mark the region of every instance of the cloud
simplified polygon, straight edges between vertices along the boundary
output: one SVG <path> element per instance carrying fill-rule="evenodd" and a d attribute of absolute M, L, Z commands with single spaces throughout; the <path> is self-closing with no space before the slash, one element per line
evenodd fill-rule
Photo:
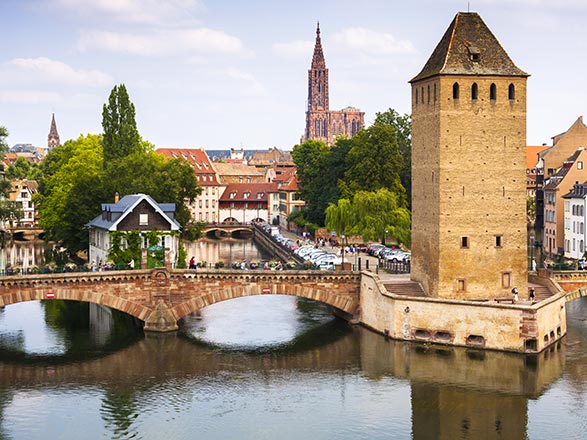
<path fill-rule="evenodd" d="M 279 56 L 290 57 L 311 57 L 313 51 L 314 43 L 313 41 L 298 40 L 287 43 L 273 43 L 272 48 L 273 52 Z"/>
<path fill-rule="evenodd" d="M 55 103 L 63 101 L 63 98 L 57 93 L 34 90 L 0 90 L 0 102 L 15 104 L 30 104 L 51 103 Z"/>
<path fill-rule="evenodd" d="M 79 49 L 83 51 L 95 49 L 146 56 L 157 55 L 172 55 L 185 53 L 216 54 L 240 54 L 245 56 L 251 53 L 244 48 L 240 39 L 222 32 L 206 28 L 174 30 L 165 30 L 146 33 L 123 33 L 103 31 L 93 31 L 83 32 L 78 43 Z"/>
<path fill-rule="evenodd" d="M 23 74 L 30 74 L 42 81 L 49 82 L 65 83 L 69 85 L 100 86 L 109 84 L 113 82 L 112 78 L 108 74 L 95 70 L 85 70 L 81 69 L 77 70 L 62 62 L 43 57 L 37 58 L 15 58 L 5 64 L 16 68 L 19 77 Z"/>
<path fill-rule="evenodd" d="M 200 0 L 167 0 L 163 1 L 159 0 L 54 0 L 54 4 L 64 10 L 69 11 L 78 15 L 88 15 L 92 16 L 96 14 L 106 15 L 110 19 L 123 22 L 151 24 L 170 24 L 175 21 L 182 19 L 192 20 L 192 14 L 197 11 L 203 8 Z"/>
<path fill-rule="evenodd" d="M 373 55 L 405 54 L 418 53 L 413 44 L 408 40 L 398 40 L 392 35 L 388 33 L 377 32 L 369 29 L 357 27 L 346 29 L 333 35 L 332 40 L 335 44 L 357 52 Z"/>
<path fill-rule="evenodd" d="M 231 79 L 237 80 L 246 86 L 241 88 L 242 93 L 247 96 L 264 96 L 266 93 L 266 91 L 262 84 L 251 74 L 247 72 L 242 71 L 236 68 L 230 67 L 231 68 L 224 69 L 221 73 Z"/>

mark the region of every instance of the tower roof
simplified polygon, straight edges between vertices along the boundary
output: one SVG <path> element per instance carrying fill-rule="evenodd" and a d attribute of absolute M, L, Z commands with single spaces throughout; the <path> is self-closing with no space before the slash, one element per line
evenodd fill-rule
<path fill-rule="evenodd" d="M 499 42 L 478 14 L 474 12 L 458 12 L 442 38 L 434 50 L 421 72 L 409 82 L 418 81 L 436 75 L 480 75 L 503 76 L 515 76 L 526 77 L 530 75 L 518 68 L 510 58 Z"/>
<path fill-rule="evenodd" d="M 50 148 L 59 144 L 60 140 L 59 135 L 57 131 L 54 113 L 52 115 L 52 119 L 50 129 L 50 131 L 48 135 L 48 147 Z"/>
<path fill-rule="evenodd" d="M 316 37 L 315 46 L 313 55 L 311 69 L 325 69 L 326 67 L 325 61 L 321 44 L 320 32 L 319 21 L 317 24 Z"/>

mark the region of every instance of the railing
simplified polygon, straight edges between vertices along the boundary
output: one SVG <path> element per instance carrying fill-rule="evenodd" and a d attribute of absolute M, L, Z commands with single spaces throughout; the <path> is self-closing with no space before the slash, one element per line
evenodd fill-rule
<path fill-rule="evenodd" d="M 389 273 L 396 274 L 403 274 L 410 273 L 410 261 L 404 262 L 394 262 L 383 259 L 379 259 L 379 267 Z"/>

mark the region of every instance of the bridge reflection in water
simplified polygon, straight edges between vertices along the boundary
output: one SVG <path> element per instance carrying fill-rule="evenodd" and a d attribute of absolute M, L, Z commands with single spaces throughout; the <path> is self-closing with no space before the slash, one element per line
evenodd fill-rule
<path fill-rule="evenodd" d="M 462 438 L 463 431 L 470 433 L 470 438 L 492 438 L 527 439 L 528 399 L 536 399 L 561 375 L 565 365 L 565 348 L 560 344 L 534 357 L 486 351 L 480 352 L 457 348 L 440 348 L 388 340 L 363 328 L 350 328 L 320 345 L 316 333 L 307 337 L 315 343 L 309 347 L 303 340 L 287 349 L 264 355 L 226 352 L 195 344 L 177 334 L 152 334 L 129 347 L 99 359 L 48 366 L 0 362 L 0 408 L 9 406 L 21 390 L 66 389 L 101 389 L 103 406 L 118 405 L 132 410 L 119 412 L 112 421 L 117 428 L 133 434 L 137 423 L 148 423 L 138 416 L 144 412 L 150 415 L 162 403 L 202 407 L 201 399 L 230 410 L 232 403 L 224 400 L 234 399 L 243 404 L 230 390 L 277 388 L 292 380 L 309 385 L 304 398 L 312 402 L 316 396 L 316 375 L 329 378 L 328 383 L 339 395 L 328 405 L 336 407 L 357 404 L 356 385 L 369 395 L 369 402 L 363 402 L 371 417 L 389 418 L 391 401 L 385 401 L 389 396 L 381 385 L 392 379 L 395 387 L 409 384 L 411 399 L 411 430 L 415 439 L 442 438 Z M 219 396 L 216 391 L 206 397 L 199 390 L 219 387 L 219 382 L 224 390 Z M 280 398 L 272 392 L 269 400 L 263 405 L 276 405 Z M 320 409 L 320 416 L 327 416 L 330 410 Z M 206 406 L 203 413 L 210 415 L 210 407 Z M 253 398 L 250 391 L 246 391 L 247 398 Z M 249 404 L 258 409 L 259 402 Z M 111 412 L 104 407 L 101 412 Z M 314 417 L 308 413 L 309 422 Z"/>

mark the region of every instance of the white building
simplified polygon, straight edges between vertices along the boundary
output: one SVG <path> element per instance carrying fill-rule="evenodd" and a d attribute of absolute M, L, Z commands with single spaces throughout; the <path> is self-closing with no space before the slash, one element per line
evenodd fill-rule
<path fill-rule="evenodd" d="M 580 184 L 577 181 L 570 192 L 563 196 L 564 204 L 564 256 L 567 258 L 578 259 L 582 259 L 584 255 L 586 239 L 585 234 L 586 217 L 587 213 L 586 205 L 587 191 L 587 182 Z"/>

